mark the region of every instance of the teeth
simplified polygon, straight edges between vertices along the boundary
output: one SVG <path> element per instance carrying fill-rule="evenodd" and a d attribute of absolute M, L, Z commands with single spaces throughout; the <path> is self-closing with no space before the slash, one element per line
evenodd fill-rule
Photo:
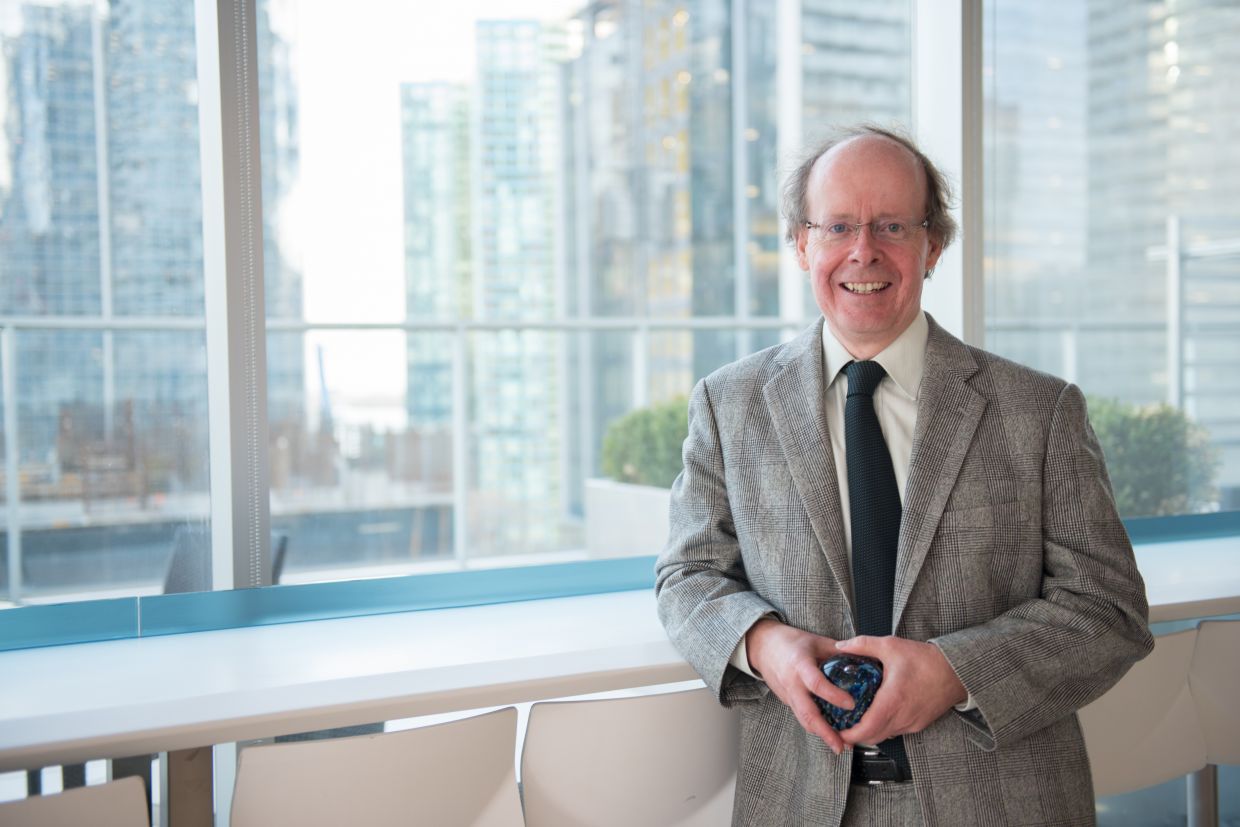
<path fill-rule="evenodd" d="M 873 282 L 869 283 L 845 283 L 844 287 L 851 292 L 863 294 L 875 292 L 889 285 L 887 282 Z"/>

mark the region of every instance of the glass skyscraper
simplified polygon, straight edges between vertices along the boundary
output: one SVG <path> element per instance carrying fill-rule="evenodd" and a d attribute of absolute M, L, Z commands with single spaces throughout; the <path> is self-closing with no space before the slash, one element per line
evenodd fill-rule
<path fill-rule="evenodd" d="M 194 4 L 117 0 L 107 5 L 15 3 L 0 34 L 4 118 L 0 143 L 0 314 L 25 320 L 13 331 L 18 433 L 5 435 L 19 446 L 17 467 L 22 483 L 21 526 L 32 531 L 103 521 L 119 526 L 205 516 L 208 481 L 205 335 L 201 329 L 204 295 Z M 263 141 L 265 195 L 278 200 L 297 151 L 278 126 L 295 116 L 295 102 L 264 97 L 261 116 L 273 139 Z M 303 376 L 300 335 L 268 356 L 272 418 L 301 413 Z M 268 301 L 277 315 L 300 318 L 300 276 L 273 247 L 266 253 Z M 87 329 L 74 329 L 74 319 L 89 321 Z M 267 37 L 268 49 L 279 50 L 279 42 Z M 265 62 L 279 75 L 280 60 Z M 37 565 L 29 585 L 38 588 Z M 39 544 L 26 544 L 29 559 Z"/>

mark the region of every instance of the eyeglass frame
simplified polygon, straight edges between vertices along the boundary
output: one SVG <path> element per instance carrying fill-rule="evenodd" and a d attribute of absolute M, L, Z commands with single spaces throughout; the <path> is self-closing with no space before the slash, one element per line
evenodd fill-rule
<path fill-rule="evenodd" d="M 853 240 L 859 238 L 862 227 L 869 227 L 871 236 L 876 242 L 895 244 L 905 243 L 910 238 L 892 239 L 884 236 L 875 228 L 875 224 L 888 223 L 902 223 L 895 219 L 879 219 L 874 221 L 857 223 L 842 221 L 832 221 L 830 226 L 841 224 L 849 228 L 851 232 L 846 236 Z M 821 237 L 827 238 L 829 244 L 833 241 L 844 242 L 846 237 L 844 233 L 833 234 L 825 233 L 824 224 L 806 221 L 802 223 L 806 229 L 819 231 Z M 916 229 L 929 230 L 929 217 L 918 223 L 909 222 L 907 228 L 910 233 Z"/>

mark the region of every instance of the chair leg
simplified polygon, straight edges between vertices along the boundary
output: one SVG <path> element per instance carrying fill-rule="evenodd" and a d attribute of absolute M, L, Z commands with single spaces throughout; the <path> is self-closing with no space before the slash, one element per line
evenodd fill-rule
<path fill-rule="evenodd" d="M 62 790 L 68 790 L 86 785 L 85 774 L 85 763 L 63 765 L 61 768 L 62 780 Z M 30 769 L 26 770 L 27 782 L 27 797 L 34 797 L 42 794 L 42 768 Z"/>
<path fill-rule="evenodd" d="M 166 808 L 168 824 L 178 827 L 210 827 L 214 824 L 213 803 L 214 776 L 212 746 L 177 750 L 166 753 L 167 797 L 161 806 Z"/>
<path fill-rule="evenodd" d="M 1187 790 L 1187 827 L 1219 827 L 1218 765 L 1207 764 L 1204 768 L 1188 775 L 1186 784 Z"/>
<path fill-rule="evenodd" d="M 62 788 L 65 790 L 86 786 L 85 769 L 85 763 L 62 765 Z"/>
<path fill-rule="evenodd" d="M 144 755 L 112 759 L 112 779 L 118 779 L 133 776 L 140 778 L 144 783 L 148 816 L 152 815 L 152 785 L 151 770 L 153 755 Z"/>

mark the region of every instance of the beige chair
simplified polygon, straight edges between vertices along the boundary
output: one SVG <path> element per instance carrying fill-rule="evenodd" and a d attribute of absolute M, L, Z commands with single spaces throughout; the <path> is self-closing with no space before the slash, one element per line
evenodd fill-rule
<path fill-rule="evenodd" d="M 1189 682 L 1206 743 L 1207 762 L 1211 764 L 1240 764 L 1240 650 L 1240 621 L 1205 621 L 1200 624 L 1197 631 L 1197 643 L 1189 674 Z"/>
<path fill-rule="evenodd" d="M 517 712 L 511 707 L 455 722 L 385 734 L 252 746 L 241 750 L 231 814 L 232 827 L 308 827 L 353 824 L 381 827 L 385 825 L 478 825 L 482 827 L 520 827 L 523 823 L 514 770 Z"/>
<path fill-rule="evenodd" d="M 721 825 L 731 821 L 739 735 L 739 716 L 722 708 L 705 688 L 687 691 L 611 699 L 536 703 L 531 707 L 521 764 L 526 820 L 528 827 L 636 825 Z"/>
<path fill-rule="evenodd" d="M 127 778 L 98 785 L 78 787 L 56 794 L 34 796 L 0 805 L 0 827 L 76 827 L 80 825 L 92 827 L 150 827 L 143 781 L 136 777 Z"/>
<path fill-rule="evenodd" d="M 1193 659 L 1197 630 L 1189 630 L 1156 638 L 1154 651 L 1135 666 L 1106 694 L 1080 711 L 1096 796 L 1116 795 L 1161 783 L 1201 769 L 1206 763 L 1207 747 L 1189 683 L 1189 669 Z"/>

